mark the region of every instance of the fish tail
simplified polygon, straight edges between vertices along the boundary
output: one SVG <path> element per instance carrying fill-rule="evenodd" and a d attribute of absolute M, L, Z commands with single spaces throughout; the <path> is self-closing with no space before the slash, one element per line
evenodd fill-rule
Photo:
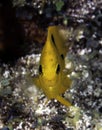
<path fill-rule="evenodd" d="M 73 105 L 68 101 L 62 97 L 61 96 L 57 96 L 56 98 L 59 102 L 68 107 L 71 106 Z"/>

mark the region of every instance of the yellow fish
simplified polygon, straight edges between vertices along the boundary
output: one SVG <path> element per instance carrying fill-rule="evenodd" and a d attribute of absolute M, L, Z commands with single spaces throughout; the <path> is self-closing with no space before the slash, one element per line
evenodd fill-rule
<path fill-rule="evenodd" d="M 58 41 L 58 37 L 57 39 L 56 37 L 60 36 L 59 35 L 57 36 L 57 32 L 52 29 L 52 27 L 50 28 L 49 26 L 48 31 L 47 40 L 43 48 L 40 59 L 39 70 L 39 76 L 35 78 L 34 77 L 34 81 L 35 85 L 42 89 L 47 97 L 49 98 L 47 99 L 56 99 L 63 104 L 70 107 L 71 103 L 62 97 L 61 94 L 62 94 L 70 87 L 72 82 L 67 76 L 64 72 L 63 69 L 64 69 L 62 59 L 60 55 L 60 54 L 64 54 L 64 56 L 66 52 L 65 52 L 63 48 L 61 51 L 61 48 L 57 49 L 58 45 L 58 44 L 54 42 L 56 42 Z M 62 44 L 60 47 L 63 46 Z M 60 41 L 59 43 L 61 44 Z"/>

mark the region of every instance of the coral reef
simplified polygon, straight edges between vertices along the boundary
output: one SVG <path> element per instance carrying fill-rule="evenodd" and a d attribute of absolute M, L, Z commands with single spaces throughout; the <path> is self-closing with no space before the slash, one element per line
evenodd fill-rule
<path fill-rule="evenodd" d="M 0 129 L 3 130 L 69 130 L 102 130 L 102 29 L 102 11 L 101 6 L 102 2 L 99 0 L 86 0 L 75 1 L 71 0 L 51 0 L 37 0 L 21 0 L 17 1 L 13 0 L 9 2 L 11 2 L 15 11 L 16 17 L 18 22 L 23 29 L 24 33 L 24 45 L 22 50 L 21 48 L 23 54 L 20 54 L 15 60 L 15 64 L 11 64 L 11 59 L 7 63 L 1 58 L 2 62 L 0 62 Z M 64 95 L 63 94 L 64 98 L 68 99 L 72 102 L 73 106 L 68 108 L 64 106 L 55 100 L 51 100 L 47 102 L 47 98 L 41 90 L 37 89 L 33 82 L 32 78 L 38 74 L 38 69 L 41 50 L 46 39 L 47 27 L 51 25 L 60 25 L 64 26 L 65 30 L 64 34 L 66 34 L 67 41 L 66 45 L 70 43 L 71 45 L 66 58 L 66 68 L 70 67 L 70 62 L 73 66 L 73 70 L 70 72 L 70 76 L 73 81 L 73 84 L 70 90 L 66 91 Z M 0 20 L 0 53 L 3 47 L 1 44 L 2 36 L 4 36 L 2 23 Z M 15 33 L 11 38 L 16 39 Z M 14 52 L 19 53 L 14 48 Z M 5 53 L 9 56 L 9 52 Z M 0 9 L 2 4 L 0 3 Z"/>

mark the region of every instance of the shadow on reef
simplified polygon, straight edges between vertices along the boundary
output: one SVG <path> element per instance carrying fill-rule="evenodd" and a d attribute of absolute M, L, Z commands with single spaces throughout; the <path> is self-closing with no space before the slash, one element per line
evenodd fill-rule
<path fill-rule="evenodd" d="M 21 26 L 16 18 L 16 13 L 15 8 L 12 7 L 12 2 L 9 0 L 5 1 L 0 1 L 0 59 L 2 62 L 6 62 L 6 63 L 10 61 L 14 61 L 18 58 L 23 55 L 25 55 L 25 49 L 24 51 L 25 46 L 24 39 L 24 32 L 22 26 Z"/>

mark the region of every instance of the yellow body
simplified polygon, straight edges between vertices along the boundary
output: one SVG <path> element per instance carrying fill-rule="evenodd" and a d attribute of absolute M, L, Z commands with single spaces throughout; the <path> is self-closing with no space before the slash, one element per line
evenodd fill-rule
<path fill-rule="evenodd" d="M 61 49 L 61 48 L 58 49 L 58 45 L 57 42 L 59 41 L 57 37 L 60 35 L 57 36 L 57 30 L 56 26 L 52 27 L 49 27 L 48 29 L 48 33 L 47 40 L 43 48 L 41 55 L 39 69 L 39 76 L 35 78 L 34 79 L 35 84 L 43 90 L 45 94 L 48 98 L 49 99 L 56 99 L 63 104 L 67 106 L 70 106 L 71 104 L 61 96 L 71 85 L 71 81 L 64 72 L 63 70 L 64 68 L 63 62 L 61 56 L 60 57 L 61 52 L 65 55 L 65 52 L 63 47 L 61 51 Z M 60 47 L 62 46 L 60 42 Z"/>
<path fill-rule="evenodd" d="M 62 60 L 63 67 L 65 67 L 65 58 L 67 51 L 65 44 L 65 40 L 64 39 L 60 33 L 60 27 L 58 26 L 49 26 L 48 30 L 50 34 L 50 36 L 51 36 L 55 46 L 56 47 L 58 51 L 60 56 L 61 56 Z"/>

